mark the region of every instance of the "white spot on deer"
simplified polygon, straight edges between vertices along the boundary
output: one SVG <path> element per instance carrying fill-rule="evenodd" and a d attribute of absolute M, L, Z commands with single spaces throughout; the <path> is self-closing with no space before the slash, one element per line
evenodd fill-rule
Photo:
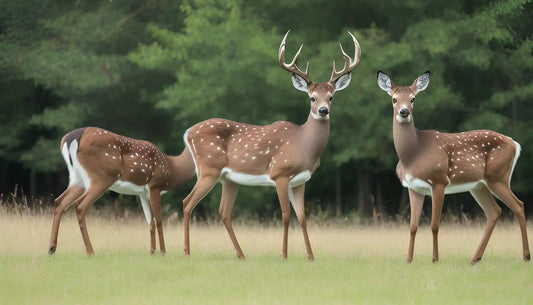
<path fill-rule="evenodd" d="M 439 139 L 439 137 L 440 136 L 436 135 L 436 138 Z"/>
<path fill-rule="evenodd" d="M 211 141 L 210 146 L 214 146 L 214 143 L 212 142 Z"/>
<path fill-rule="evenodd" d="M 210 128 L 213 128 L 214 126 L 215 125 L 210 125 Z"/>

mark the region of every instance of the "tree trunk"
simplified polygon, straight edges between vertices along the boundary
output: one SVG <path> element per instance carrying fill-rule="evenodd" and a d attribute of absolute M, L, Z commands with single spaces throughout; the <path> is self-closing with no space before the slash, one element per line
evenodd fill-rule
<path fill-rule="evenodd" d="M 336 216 L 338 217 L 342 215 L 342 186 L 341 173 L 340 167 L 336 167 L 335 170 L 335 196 L 336 212 Z"/>

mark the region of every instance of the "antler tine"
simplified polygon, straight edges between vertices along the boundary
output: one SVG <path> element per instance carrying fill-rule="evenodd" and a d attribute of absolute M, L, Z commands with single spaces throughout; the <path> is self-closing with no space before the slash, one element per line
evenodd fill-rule
<path fill-rule="evenodd" d="M 348 32 L 348 33 L 352 38 L 354 44 L 355 52 L 353 61 L 345 52 L 341 44 L 339 44 L 345 63 L 343 69 L 340 71 L 336 71 L 335 62 L 333 60 L 333 69 L 331 77 L 329 83 L 333 83 L 339 79 L 342 76 L 349 73 L 357 67 L 360 62 L 361 50 L 359 43 L 355 37 L 352 33 Z"/>
<path fill-rule="evenodd" d="M 278 55 L 279 62 L 282 68 L 294 74 L 296 74 L 303 78 L 308 84 L 311 83 L 308 75 L 308 71 L 309 61 L 307 64 L 305 72 L 302 71 L 297 67 L 296 62 L 301 51 L 303 47 L 303 43 L 299 48 L 290 64 L 285 64 L 285 51 L 286 39 L 290 31 L 290 29 L 285 35 L 280 45 Z"/>

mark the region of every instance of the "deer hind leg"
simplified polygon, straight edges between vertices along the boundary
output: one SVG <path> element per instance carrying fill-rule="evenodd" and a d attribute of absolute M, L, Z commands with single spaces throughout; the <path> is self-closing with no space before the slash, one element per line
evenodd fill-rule
<path fill-rule="evenodd" d="M 512 210 L 518 220 L 520 227 L 522 240 L 523 250 L 523 259 L 526 261 L 530 261 L 530 253 L 527 235 L 525 214 L 523 202 L 518 199 L 511 190 L 508 184 L 501 182 L 487 184 L 490 190 L 490 191 L 499 199 Z"/>
<path fill-rule="evenodd" d="M 288 230 L 290 222 L 290 213 L 289 190 L 289 181 L 288 177 L 281 177 L 276 180 L 275 183 L 276 188 L 282 212 L 282 220 L 284 229 L 283 234 L 282 254 L 282 258 L 287 259 Z"/>
<path fill-rule="evenodd" d="M 52 229 L 49 244 L 49 254 L 54 254 L 56 250 L 57 246 L 58 233 L 60 224 L 61 218 L 65 210 L 78 198 L 83 194 L 84 190 L 80 185 L 74 184 L 66 189 L 55 201 L 55 205 L 53 219 Z"/>
<path fill-rule="evenodd" d="M 472 259 L 471 264 L 475 264 L 481 260 L 489 240 L 496 224 L 498 219 L 502 212 L 501 208 L 498 206 L 492 195 L 486 186 L 482 185 L 470 191 L 472 195 L 477 202 L 484 211 L 487 217 L 487 222 L 483 236 L 477 249 Z"/>
<path fill-rule="evenodd" d="M 244 259 L 245 257 L 242 251 L 232 227 L 231 220 L 231 216 L 232 210 L 238 191 L 239 185 L 229 180 L 225 179 L 222 183 L 222 195 L 219 209 L 219 213 L 232 242 L 237 253 L 238 258 Z"/>
<path fill-rule="evenodd" d="M 410 212 L 411 210 L 410 225 L 410 241 L 408 250 L 407 261 L 409 263 L 413 262 L 414 250 L 414 245 L 417 231 L 419 224 L 419 222 L 421 215 L 425 196 L 414 191 L 409 188 Z"/>
<path fill-rule="evenodd" d="M 80 198 L 76 200 L 77 203 L 76 210 L 79 226 L 86 249 L 87 254 L 91 255 L 95 253 L 94 252 L 88 233 L 85 219 L 86 213 L 89 207 L 111 186 L 113 182 L 107 183 L 103 182 L 101 178 L 100 183 L 91 184 L 89 188 L 82 194 Z M 98 179 L 93 179 L 94 181 L 98 181 Z"/>
<path fill-rule="evenodd" d="M 219 175 L 212 175 L 204 174 L 199 176 L 197 181 L 191 192 L 189 194 L 183 201 L 183 213 L 184 221 L 183 219 L 184 229 L 184 251 L 185 255 L 190 256 L 190 243 L 189 234 L 190 218 L 192 211 L 199 202 L 201 200 L 207 195 L 214 186 L 218 180 Z"/>
<path fill-rule="evenodd" d="M 289 190 L 289 197 L 297 215 L 298 220 L 303 234 L 304 240 L 306 246 L 307 256 L 309 260 L 314 260 L 314 257 L 308 235 L 305 211 L 305 184 L 303 184 L 290 189 Z"/>
<path fill-rule="evenodd" d="M 432 188 L 432 213 L 431 224 L 430 226 L 432 231 L 433 237 L 433 255 L 432 262 L 438 262 L 439 258 L 438 243 L 438 235 L 443 203 L 444 197 L 444 193 L 445 185 L 434 185 Z"/>
<path fill-rule="evenodd" d="M 155 219 L 155 225 L 157 228 L 159 243 L 160 252 L 165 255 L 166 249 L 165 245 L 163 229 L 162 224 L 161 201 L 161 194 L 160 190 L 156 189 L 150 189 L 150 205 L 153 212 L 153 216 L 152 223 L 153 224 Z M 155 249 L 155 235 L 153 243 L 154 245 L 154 251 Z"/>

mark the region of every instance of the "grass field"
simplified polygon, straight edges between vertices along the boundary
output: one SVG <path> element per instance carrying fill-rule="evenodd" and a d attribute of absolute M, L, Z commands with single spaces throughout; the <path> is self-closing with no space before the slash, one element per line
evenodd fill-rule
<path fill-rule="evenodd" d="M 482 226 L 442 225 L 440 233 L 440 263 L 431 264 L 431 234 L 426 225 L 419 230 L 413 264 L 404 263 L 409 235 L 407 225 L 375 226 L 314 225 L 310 222 L 309 232 L 316 259 L 313 263 L 305 259 L 305 248 L 299 227 L 293 226 L 289 232 L 289 260 L 280 259 L 282 227 L 266 227 L 256 224 L 236 225 L 235 230 L 247 259 L 237 259 L 228 236 L 222 224 L 191 226 L 191 257 L 184 257 L 181 250 L 182 236 L 181 223 L 165 225 L 167 255 L 149 255 L 149 231 L 141 217 L 114 221 L 95 216 L 88 215 L 88 228 L 97 255 L 90 257 L 86 256 L 75 216 L 70 212 L 65 216 L 60 229 L 57 253 L 53 257 L 47 254 L 52 217 L 6 214 L 0 214 L 0 304 L 448 304 L 533 304 L 533 270 L 531 264 L 523 262 L 518 225 L 514 223 L 498 223 L 483 260 L 477 266 L 471 266 L 469 262 L 482 233 Z"/>

